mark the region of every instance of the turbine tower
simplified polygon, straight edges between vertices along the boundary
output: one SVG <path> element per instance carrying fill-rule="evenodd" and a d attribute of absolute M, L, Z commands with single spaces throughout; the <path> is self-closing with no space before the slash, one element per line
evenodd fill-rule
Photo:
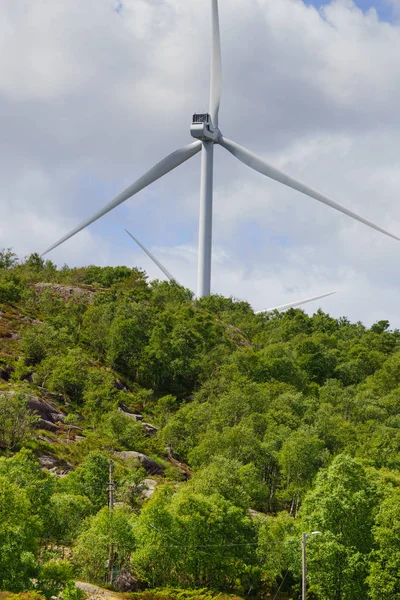
<path fill-rule="evenodd" d="M 211 0 L 212 42 L 210 96 L 209 112 L 193 116 L 190 133 L 197 140 L 165 157 L 114 199 L 47 249 L 42 255 L 46 254 L 121 204 L 201 151 L 201 171 L 198 258 L 198 297 L 209 295 L 211 287 L 212 223 L 214 145 L 218 144 L 227 150 L 241 162 L 269 178 L 287 186 L 328 206 L 382 233 L 399 241 L 400 239 L 374 223 L 362 217 L 267 163 L 261 158 L 223 135 L 220 130 L 218 118 L 222 89 L 222 68 L 218 0 Z"/>
<path fill-rule="evenodd" d="M 321 295 L 305 299 L 300 300 L 290 303 L 270 308 L 258 311 L 255 311 L 255 314 L 265 314 L 270 313 L 276 310 L 280 312 L 292 308 L 330 296 L 337 293 L 335 291 L 327 293 Z M 131 233 L 125 229 L 126 232 L 134 241 L 147 255 L 159 268 L 166 276 L 170 281 L 181 285 L 177 280 L 156 257 Z"/>

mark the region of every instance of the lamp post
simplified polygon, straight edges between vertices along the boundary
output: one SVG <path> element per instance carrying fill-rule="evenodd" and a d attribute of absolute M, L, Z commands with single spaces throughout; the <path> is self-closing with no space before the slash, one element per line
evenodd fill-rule
<path fill-rule="evenodd" d="M 316 531 L 309 533 L 302 533 L 302 600 L 306 600 L 306 579 L 307 575 L 306 558 L 306 546 L 307 538 L 312 535 L 321 535 L 321 532 Z"/>

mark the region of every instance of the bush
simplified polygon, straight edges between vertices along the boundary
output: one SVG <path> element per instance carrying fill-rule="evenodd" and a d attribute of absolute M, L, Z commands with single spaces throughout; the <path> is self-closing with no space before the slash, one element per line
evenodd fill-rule
<path fill-rule="evenodd" d="M 23 439 L 27 437 L 33 426 L 39 418 L 29 413 L 27 405 L 27 397 L 21 394 L 15 394 L 11 396 L 0 395 L 0 448 L 14 449 Z"/>
<path fill-rule="evenodd" d="M 73 572 L 71 564 L 64 560 L 51 559 L 41 566 L 39 576 L 38 585 L 48 600 L 53 596 L 58 596 L 60 592 L 64 589 L 66 585 L 72 581 L 73 576 Z"/>

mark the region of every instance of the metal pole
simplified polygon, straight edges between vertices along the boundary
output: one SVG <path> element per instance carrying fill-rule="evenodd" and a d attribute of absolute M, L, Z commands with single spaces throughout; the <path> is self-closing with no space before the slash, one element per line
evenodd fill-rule
<path fill-rule="evenodd" d="M 109 479 L 108 492 L 109 500 L 109 510 L 112 511 L 114 507 L 114 493 L 113 472 L 113 462 L 114 461 L 110 460 L 109 467 Z"/>
<path fill-rule="evenodd" d="M 302 533 L 302 600 L 306 600 L 306 567 L 306 547 L 307 535 L 306 533 Z"/>
<path fill-rule="evenodd" d="M 110 537 L 109 548 L 108 573 L 108 582 L 111 586 L 113 582 L 113 564 L 114 554 L 113 533 L 113 525 L 112 521 L 113 517 L 114 501 L 114 493 L 113 470 L 113 462 L 114 461 L 110 460 L 109 465 L 109 481 L 108 490 L 109 512 L 109 533 Z"/>
<path fill-rule="evenodd" d="M 211 284 L 211 264 L 212 242 L 212 214 L 213 192 L 213 162 L 214 142 L 210 141 L 203 141 L 201 173 L 200 208 L 199 229 L 198 260 L 198 297 L 200 298 L 210 294 Z"/>

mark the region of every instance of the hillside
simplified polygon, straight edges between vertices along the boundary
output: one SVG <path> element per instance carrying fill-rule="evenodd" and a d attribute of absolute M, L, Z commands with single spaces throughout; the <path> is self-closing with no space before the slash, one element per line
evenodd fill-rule
<path fill-rule="evenodd" d="M 58 268 L 34 255 L 20 263 L 10 250 L 0 254 L 0 588 L 14 593 L 35 588 L 48 597 L 62 593 L 67 600 L 80 596 L 69 583 L 76 578 L 101 586 L 110 581 L 119 592 L 160 588 L 203 589 L 193 597 L 214 597 L 211 592 L 263 598 L 298 598 L 301 576 L 301 532 L 321 531 L 322 535 L 310 537 L 307 548 L 310 599 L 400 598 L 400 550 L 397 531 L 400 514 L 400 333 L 383 320 L 368 328 L 343 318 L 336 320 L 319 310 L 310 318 L 301 310 L 255 316 L 249 304 L 217 296 L 195 300 L 191 292 L 175 284 L 147 280 L 145 273 L 135 268 L 115 267 Z M 113 463 L 114 510 L 108 509 L 110 459 Z M 192 597 L 188 592 L 161 592 L 153 597 Z"/>

